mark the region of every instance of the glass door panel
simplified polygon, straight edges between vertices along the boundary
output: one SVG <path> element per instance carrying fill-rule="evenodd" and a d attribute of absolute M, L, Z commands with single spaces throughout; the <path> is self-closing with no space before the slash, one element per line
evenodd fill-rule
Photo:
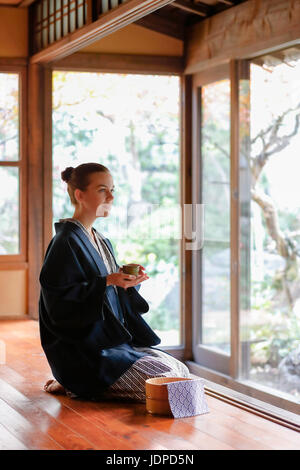
<path fill-rule="evenodd" d="M 204 242 L 202 254 L 202 344 L 230 355 L 230 83 L 229 78 L 205 85 L 201 89 L 201 149 L 202 171 L 202 204 L 204 204 Z"/>
<path fill-rule="evenodd" d="M 53 221 L 72 216 L 74 209 L 70 203 L 66 187 L 60 176 L 61 171 L 68 166 L 95 161 L 108 167 L 113 174 L 116 190 L 111 217 L 96 219 L 94 226 L 112 241 L 119 264 L 134 262 L 143 264 L 149 275 L 149 280 L 141 285 L 140 293 L 149 301 L 150 308 L 144 317 L 162 340 L 161 347 L 179 346 L 181 342 L 180 252 L 181 244 L 180 223 L 181 219 L 180 198 L 180 120 L 180 81 L 178 76 L 172 76 L 53 71 Z"/>
<path fill-rule="evenodd" d="M 228 374 L 231 350 L 230 298 L 231 294 L 230 273 L 231 256 L 230 251 L 230 138 L 230 84 L 229 73 L 224 71 L 223 77 L 218 74 L 217 79 L 195 83 L 194 90 L 197 96 L 196 104 L 198 117 L 195 128 L 197 137 L 196 146 L 196 165 L 195 172 L 199 181 L 197 199 L 204 207 L 204 242 L 199 254 L 194 254 L 194 265 L 198 274 L 195 279 L 196 285 L 194 290 L 197 298 L 194 312 L 197 329 L 195 333 L 194 350 L 195 359 L 199 364 L 219 371 Z"/>
<path fill-rule="evenodd" d="M 291 48 L 251 60 L 249 67 L 249 80 L 240 87 L 240 122 L 241 130 L 240 185 L 243 190 L 241 194 L 241 239 L 242 243 L 241 258 L 241 320 L 242 360 L 240 372 L 241 378 L 260 388 L 267 388 L 270 393 L 281 395 L 290 400 L 300 400 L 300 288 L 300 249 L 299 145 L 300 141 L 300 50 Z M 251 133 L 242 132 L 248 127 Z"/>

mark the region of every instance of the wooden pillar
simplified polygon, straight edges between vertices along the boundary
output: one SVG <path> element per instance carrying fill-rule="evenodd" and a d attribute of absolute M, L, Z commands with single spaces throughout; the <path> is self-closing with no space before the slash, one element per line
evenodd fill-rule
<path fill-rule="evenodd" d="M 43 165 L 43 186 L 44 192 L 43 227 L 43 241 L 44 245 L 43 250 L 45 252 L 52 238 L 52 222 L 53 218 L 52 201 L 52 68 L 45 66 L 43 79 L 44 85 L 44 117 L 43 121 L 44 125 L 44 136 Z"/>
<path fill-rule="evenodd" d="M 230 213 L 231 223 L 231 311 L 231 345 L 230 376 L 238 379 L 239 373 L 240 353 L 239 349 L 240 345 L 240 323 L 239 319 L 240 279 L 240 238 L 239 211 L 240 207 L 239 196 L 239 71 L 238 67 L 239 63 L 237 60 L 231 60 L 230 65 L 231 95 L 231 172 L 230 180 L 231 182 L 231 209 Z"/>
<path fill-rule="evenodd" d="M 181 295 L 181 306 L 183 331 L 184 355 L 184 360 L 191 360 L 193 356 L 192 349 L 192 341 L 193 337 L 192 332 L 192 251 L 185 248 L 186 243 L 184 229 L 184 205 L 192 203 L 192 111 L 192 75 L 186 75 L 181 78 L 181 170 L 181 196 L 182 218 L 182 247 L 181 251 L 182 255 L 181 260 L 182 272 Z"/>
<path fill-rule="evenodd" d="M 28 72 L 28 219 L 27 223 L 28 231 L 28 310 L 30 318 L 34 319 L 38 319 L 38 305 L 40 288 L 39 283 L 39 275 L 42 263 L 44 253 L 43 232 L 43 195 L 44 191 L 43 178 L 44 122 L 44 72 L 43 67 L 37 64 L 29 65 Z"/>

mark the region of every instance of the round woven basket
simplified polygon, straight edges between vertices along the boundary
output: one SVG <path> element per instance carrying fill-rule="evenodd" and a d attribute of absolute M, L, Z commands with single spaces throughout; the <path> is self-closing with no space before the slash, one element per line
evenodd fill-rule
<path fill-rule="evenodd" d="M 191 378 L 181 377 L 157 377 L 153 378 L 147 379 L 145 384 L 146 390 L 146 408 L 147 412 L 152 414 L 167 415 L 172 415 L 168 399 L 168 393 L 167 384 L 173 382 L 181 381 L 192 380 Z"/>

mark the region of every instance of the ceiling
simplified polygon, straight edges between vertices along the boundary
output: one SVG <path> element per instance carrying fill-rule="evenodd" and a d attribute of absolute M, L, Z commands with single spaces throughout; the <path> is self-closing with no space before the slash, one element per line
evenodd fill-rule
<path fill-rule="evenodd" d="M 165 6 L 160 9 L 136 22 L 136 24 L 146 27 L 183 40 L 186 27 L 187 27 L 200 22 L 211 16 L 245 2 L 246 0 L 176 0 L 173 2 Z"/>
<path fill-rule="evenodd" d="M 167 5 L 139 20 L 135 23 L 145 27 L 179 39 L 184 40 L 184 35 L 186 27 L 202 21 L 206 18 L 245 2 L 247 0 L 175 0 L 175 1 Z M 3 5 L 17 7 L 26 7 L 35 2 L 37 0 L 0 0 L 0 5 Z"/>

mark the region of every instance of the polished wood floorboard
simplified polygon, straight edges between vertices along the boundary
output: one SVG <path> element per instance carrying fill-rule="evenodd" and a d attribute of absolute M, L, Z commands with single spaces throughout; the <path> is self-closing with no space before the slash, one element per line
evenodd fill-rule
<path fill-rule="evenodd" d="M 300 434 L 287 428 L 210 396 L 206 396 L 210 410 L 208 414 L 179 419 L 148 415 L 144 404 L 105 401 L 97 403 L 72 399 L 65 396 L 55 396 L 44 392 L 43 385 L 51 376 L 50 369 L 40 345 L 38 322 L 27 320 L 9 321 L 0 321 L 0 346 L 5 345 L 5 361 L 2 353 L 0 368 L 0 450 L 82 450 L 86 449 L 101 450 L 176 450 L 281 450 L 300 449 Z"/>

